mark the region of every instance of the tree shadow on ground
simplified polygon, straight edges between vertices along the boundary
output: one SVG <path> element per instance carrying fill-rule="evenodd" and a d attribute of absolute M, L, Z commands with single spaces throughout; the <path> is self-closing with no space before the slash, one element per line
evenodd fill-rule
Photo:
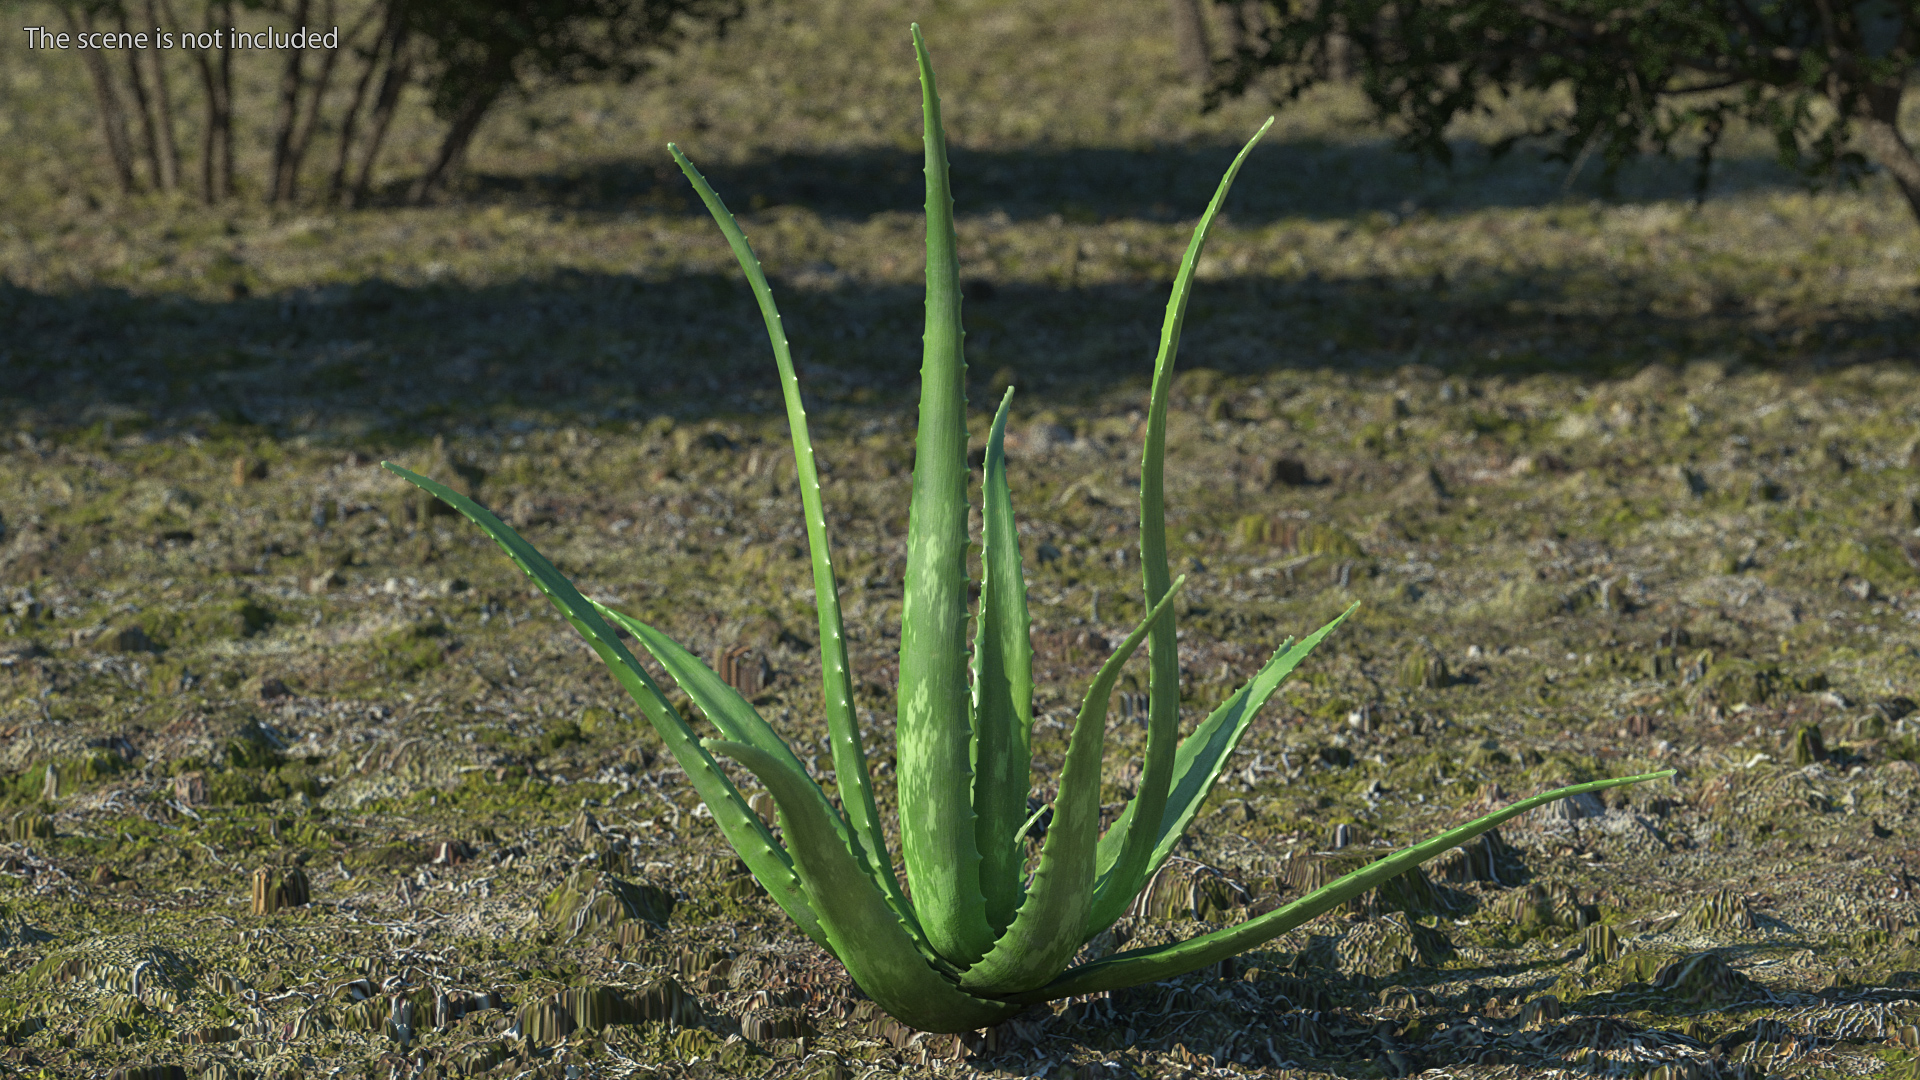
<path fill-rule="evenodd" d="M 688 274 L 663 279 L 566 271 L 484 288 L 448 283 L 401 284 L 381 279 L 228 301 L 142 296 L 112 287 L 52 294 L 0 285 L 0 319 L 12 329 L 0 365 L 0 412 L 17 423 L 56 427 L 95 422 L 114 410 L 143 412 L 152 421 L 227 422 L 352 438 L 404 439 L 460 427 L 618 421 L 776 411 L 780 401 L 762 325 L 745 286 L 729 275 Z M 1912 310 L 1873 315 L 1824 310 L 1792 324 L 1753 310 L 1738 296 L 1695 295 L 1692 308 L 1676 311 L 1654 282 L 1593 283 L 1569 273 L 1499 274 L 1455 282 L 1377 276 L 1341 279 L 1244 276 L 1201 282 L 1190 307 L 1179 365 L 1250 377 L 1283 369 L 1384 372 L 1412 365 L 1454 376 L 1555 374 L 1597 380 L 1703 357 L 1764 368 L 1791 369 L 1910 358 L 1920 319 Z M 985 401 L 990 381 L 1017 385 L 1022 407 L 1097 403 L 1116 393 L 1144 397 L 1169 286 L 1145 278 L 1133 283 L 976 285 L 965 308 L 973 401 Z M 918 387 L 922 301 L 919 287 L 775 279 L 808 401 L 852 415 L 910 408 Z"/>
<path fill-rule="evenodd" d="M 1598 198 L 1643 202 L 1695 199 L 1695 167 L 1691 161 L 1650 158 L 1628 164 L 1611 184 L 1596 164 L 1574 171 L 1564 162 L 1545 161 L 1542 149 L 1523 148 L 1494 160 L 1479 146 L 1462 142 L 1451 167 L 1398 151 L 1385 139 L 1338 144 L 1312 140 L 1266 142 L 1255 149 L 1235 186 L 1228 210 L 1242 224 L 1293 218 L 1334 219 L 1374 213 L 1465 212 L 1496 207 L 1535 207 Z M 1191 220 L 1205 207 L 1238 146 L 1203 145 L 1145 149 L 1085 148 L 949 151 L 957 214 L 1003 214 L 1013 220 L 1043 219 L 1056 214 L 1069 221 Z M 733 164 L 695 161 L 736 212 L 781 205 L 804 208 L 830 218 L 860 220 L 879 212 L 919 213 L 924 203 L 921 152 L 916 149 L 869 148 L 837 152 L 775 154 Z M 468 178 L 457 198 L 602 212 L 669 207 L 701 212 L 677 166 L 662 155 L 610 160 L 530 175 L 478 174 Z M 1801 181 L 1767 157 L 1736 155 L 1715 163 L 1710 197 L 1744 191 L 1798 188 Z"/>

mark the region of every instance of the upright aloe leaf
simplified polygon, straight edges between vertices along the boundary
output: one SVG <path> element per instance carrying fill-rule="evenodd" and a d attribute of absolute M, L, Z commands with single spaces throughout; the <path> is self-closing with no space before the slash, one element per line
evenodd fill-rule
<path fill-rule="evenodd" d="M 807 773 L 789 746 L 753 709 L 750 703 L 692 653 L 650 625 L 596 602 L 595 610 L 633 635 L 729 741 L 755 747 L 787 772 L 805 778 Z M 817 785 L 808 780 L 804 785 L 836 833 L 841 846 L 848 849 L 923 953 L 930 952 L 910 904 L 885 892 L 892 875 L 880 876 L 859 838 Z"/>
<path fill-rule="evenodd" d="M 827 938 L 860 987 L 896 1017 L 913 1026 L 933 1031 L 960 1031 L 1001 1022 L 1019 1010 L 1014 1005 L 973 995 L 958 987 L 916 950 L 909 934 L 832 825 L 830 815 L 812 795 L 818 791 L 804 774 L 793 772 L 764 750 L 742 743 L 708 741 L 705 747 L 740 761 L 761 779 L 775 799 L 781 824 Z"/>
<path fill-rule="evenodd" d="M 833 573 L 818 476 L 798 384 L 782 322 L 763 271 L 737 222 L 705 179 L 675 145 L 668 148 L 720 228 L 750 284 L 763 318 L 776 362 L 788 421 L 811 556 L 822 661 L 822 687 L 837 782 L 846 816 L 860 838 L 859 847 L 893 907 L 911 921 L 912 915 L 893 869 L 879 817 L 855 709 L 836 579 Z"/>
<path fill-rule="evenodd" d="M 1049 981 L 1069 962 L 1082 943 L 1071 929 L 1084 924 L 1093 899 L 1094 869 L 1100 813 L 1100 778 L 1106 714 L 1117 677 L 1153 625 L 1166 617 L 1183 577 L 1101 666 L 1084 699 L 1071 734 L 1054 807 L 1054 817 L 1043 842 L 1040 862 L 1015 918 L 987 955 L 961 975 L 962 988 L 1001 995 L 1032 989 Z"/>
<path fill-rule="evenodd" d="M 983 469 L 982 498 L 982 580 L 974 657 L 973 724 L 974 746 L 974 802 L 988 921 L 995 933 L 1002 933 L 1011 921 L 1020 898 L 1024 851 L 1014 838 L 1027 817 L 1026 799 L 1031 767 L 1032 690 L 1030 624 L 1023 571 L 1006 472 L 1004 436 L 1013 389 L 1007 389 L 990 429 Z"/>
<path fill-rule="evenodd" d="M 1167 592 L 1170 577 L 1165 532 L 1164 473 L 1166 419 L 1171 379 L 1196 265 L 1212 225 L 1242 164 L 1273 122 L 1271 117 L 1235 156 L 1194 232 L 1179 269 L 1165 315 L 1152 384 L 1140 479 L 1142 575 L 1146 602 L 1155 605 Z M 1129 823 L 1112 872 L 1117 882 L 1144 881 L 1144 871 L 1158 838 L 1157 831 L 1166 806 L 1177 741 L 1179 702 L 1179 670 L 1175 621 L 1172 617 L 1157 623 L 1149 638 L 1150 666 L 1148 740 Z M 1118 892 L 1109 892 L 1102 910 L 1118 902 Z"/>
<path fill-rule="evenodd" d="M 1101 880 L 1085 934 L 1088 940 L 1112 924 L 1162 865 L 1206 799 L 1225 762 L 1268 698 L 1321 641 L 1352 613 L 1357 604 L 1300 642 L 1285 644 L 1263 668 L 1182 741 L 1174 757 L 1174 778 L 1148 859 L 1135 876 L 1123 879 L 1116 865 L 1126 837 L 1132 834 L 1132 823 L 1139 801 L 1130 802 L 1100 841 L 1098 864 Z"/>
<path fill-rule="evenodd" d="M 1031 751 L 1032 657 L 1023 579 L 1003 449 L 1009 399 L 1002 399 L 990 432 L 983 487 L 983 583 L 970 696 L 966 676 L 966 420 L 954 233 L 938 97 L 918 26 L 913 29 L 925 109 L 927 181 L 927 318 L 902 630 L 898 746 L 902 853 L 914 895 L 910 904 L 888 858 L 853 709 L 851 682 L 817 476 L 787 342 L 764 275 L 736 223 L 698 172 L 675 148 L 673 153 L 720 226 L 753 287 L 779 366 L 813 560 L 827 715 L 844 812 L 833 804 L 753 706 L 689 651 L 640 621 L 589 602 L 541 555 L 491 513 L 429 479 L 386 466 L 474 520 L 539 585 L 632 695 L 752 872 L 809 937 L 836 953 L 861 988 L 894 1017 L 929 1031 L 958 1032 L 1006 1019 L 1025 1003 L 1119 988 L 1178 975 L 1251 948 L 1526 810 L 1569 795 L 1672 775 L 1666 772 L 1579 785 L 1532 798 L 1383 859 L 1263 917 L 1189 941 L 1129 952 L 1061 973 L 1081 942 L 1111 921 L 1173 849 L 1265 700 L 1345 615 L 1277 654 L 1178 746 L 1178 696 L 1173 607 L 1181 581 L 1170 581 L 1165 535 L 1163 466 L 1168 388 L 1194 268 L 1212 222 L 1253 141 L 1235 159 L 1190 242 L 1170 299 L 1154 377 L 1142 471 L 1142 564 L 1149 614 L 1098 672 L 1079 711 L 1038 867 L 1028 886 L 1020 883 Z M 1104 837 L 1098 836 L 1100 763 L 1108 701 L 1120 668 L 1144 640 L 1150 644 L 1151 705 L 1147 752 L 1139 793 Z M 607 619 L 624 626 L 696 702 L 726 739 L 701 742 L 614 634 Z M 708 753 L 726 753 L 758 776 L 775 799 L 787 848 L 783 849 Z"/>
<path fill-rule="evenodd" d="M 995 937 L 987 919 L 974 817 L 966 668 L 967 536 L 965 391 L 957 257 L 944 137 L 932 66 L 916 27 L 914 37 L 923 94 L 926 202 L 926 307 L 919 421 L 910 506 L 898 677 L 898 785 L 903 855 L 913 899 L 930 942 L 943 955 L 963 967 L 984 955 Z"/>

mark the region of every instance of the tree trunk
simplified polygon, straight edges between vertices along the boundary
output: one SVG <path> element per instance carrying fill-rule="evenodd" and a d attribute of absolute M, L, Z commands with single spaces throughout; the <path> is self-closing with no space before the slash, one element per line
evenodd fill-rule
<path fill-rule="evenodd" d="M 342 119 L 335 159 L 326 197 L 328 203 L 340 204 L 346 196 L 346 176 L 353 139 L 360 112 L 382 57 L 387 53 L 397 26 L 398 0 L 387 0 L 380 7 L 384 7 L 384 21 L 368 55 L 360 77 L 356 80 L 350 101 Z"/>
<path fill-rule="evenodd" d="M 1212 79 L 1211 48 L 1203 0 L 1170 0 L 1176 46 L 1181 64 L 1190 80 L 1199 85 L 1207 85 Z"/>
<path fill-rule="evenodd" d="M 466 151 L 484 116 L 508 84 L 505 73 L 501 72 L 497 78 L 489 81 L 489 87 L 470 96 L 454 119 L 432 166 L 414 185 L 409 195 L 409 201 L 415 205 L 423 204 L 464 159 Z"/>
<path fill-rule="evenodd" d="M 1863 94 L 1864 108 L 1854 118 L 1856 129 L 1871 155 L 1895 181 L 1916 219 L 1920 222 L 1920 159 L 1897 125 L 1903 86 L 1875 86 Z"/>
<path fill-rule="evenodd" d="M 232 103 L 231 98 L 231 0 L 207 0 L 203 25 L 206 34 L 218 34 L 218 55 L 210 58 L 203 50 L 195 50 L 194 56 L 201 78 L 206 100 L 206 120 L 202 132 L 201 157 L 202 199 L 208 206 L 222 202 L 233 193 L 233 168 L 231 146 Z M 180 24 L 169 0 L 161 0 L 170 20 Z"/>
<path fill-rule="evenodd" d="M 111 74 L 100 50 L 82 50 L 82 57 L 94 86 L 103 125 L 103 131 L 114 172 L 122 193 L 132 193 L 135 185 L 129 136 L 124 113 L 112 82 Z M 77 19 L 72 8 L 62 8 L 70 31 L 76 36 L 91 28 L 91 16 L 87 17 L 84 23 Z"/>
<path fill-rule="evenodd" d="M 1322 43 L 1322 53 L 1324 60 L 1324 76 L 1329 82 L 1341 83 L 1350 82 L 1354 74 L 1352 40 L 1346 33 L 1336 30 L 1327 34 Z"/>
<path fill-rule="evenodd" d="M 387 133 L 402 90 L 409 75 L 410 67 L 405 51 L 409 35 L 407 27 L 396 18 L 397 25 L 387 67 L 375 105 L 372 130 L 359 167 L 348 206 L 363 205 L 368 194 L 373 168 Z"/>
<path fill-rule="evenodd" d="M 203 50 L 195 49 L 190 53 L 200 75 L 203 91 L 206 97 L 208 118 L 203 127 L 201 142 L 201 193 L 203 202 L 209 204 L 214 203 L 212 161 L 211 156 L 214 102 L 212 67 Z M 169 0 L 158 0 L 169 24 L 182 25 Z"/>
<path fill-rule="evenodd" d="M 206 118 L 201 135 L 201 192 L 203 204 L 213 205 L 225 197 L 219 183 L 219 174 L 215 166 L 220 98 L 214 65 L 204 50 L 193 49 L 192 56 L 200 76 L 206 103 Z M 170 24 L 182 25 L 169 0 L 159 0 Z M 208 31 L 212 31 L 213 5 L 209 2 L 205 21 Z"/>
<path fill-rule="evenodd" d="M 231 4 L 207 0 L 203 25 L 206 34 L 220 33 L 219 56 L 210 58 L 205 50 L 193 49 L 193 58 L 200 75 L 206 102 L 206 117 L 201 135 L 201 191 L 203 204 L 213 205 L 224 201 L 232 192 L 230 40 Z M 170 0 L 159 0 L 169 22 L 182 26 Z M 216 11 L 222 11 L 227 18 L 216 19 Z"/>
<path fill-rule="evenodd" d="M 341 52 L 361 31 L 375 12 L 370 8 L 347 33 L 339 48 L 327 50 L 323 53 L 320 69 L 309 89 L 305 108 L 291 146 L 286 197 L 289 202 L 296 198 L 299 172 L 317 128 L 320 109 Z M 335 0 L 326 0 L 322 25 L 331 27 L 336 14 Z"/>
<path fill-rule="evenodd" d="M 280 85 L 269 200 L 275 205 L 290 201 L 294 184 L 293 165 L 291 158 L 296 125 L 299 117 L 299 103 L 304 84 L 303 62 L 305 46 L 288 49 Z M 309 0 L 297 0 L 292 17 L 294 29 L 304 29 L 309 13 Z"/>
<path fill-rule="evenodd" d="M 149 55 L 152 64 L 155 87 L 155 99 L 160 137 L 160 161 L 162 169 L 162 187 L 170 191 L 176 189 L 179 182 L 179 153 L 175 132 L 170 85 L 166 74 L 165 51 L 158 48 L 156 43 L 156 47 Z M 155 0 L 147 0 L 145 8 L 148 21 L 156 28 L 162 26 Z M 170 20 L 167 25 L 180 25 Z"/>
<path fill-rule="evenodd" d="M 141 50 L 129 49 L 124 51 L 129 89 L 141 124 L 144 148 L 149 170 L 149 179 L 155 187 L 166 188 L 161 161 L 160 141 L 140 64 Z M 124 7 L 117 11 L 118 29 L 124 34 L 132 32 Z"/>
<path fill-rule="evenodd" d="M 219 137 L 218 141 L 221 195 L 223 199 L 234 194 L 232 63 L 234 45 L 231 34 L 227 34 L 220 53 L 218 65 L 218 81 L 220 89 Z M 233 22 L 233 0 L 222 0 L 221 7 L 224 23 L 230 27 Z"/>

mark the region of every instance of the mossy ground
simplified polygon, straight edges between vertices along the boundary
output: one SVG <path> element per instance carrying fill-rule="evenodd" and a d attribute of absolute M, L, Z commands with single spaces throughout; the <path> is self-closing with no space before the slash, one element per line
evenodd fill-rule
<path fill-rule="evenodd" d="M 1190 715 L 1217 702 L 1280 643 L 1362 603 L 1256 724 L 1181 856 L 1119 938 L 1149 943 L 1239 918 L 1314 881 L 1314 851 L 1396 846 L 1548 785 L 1673 766 L 1677 780 L 1559 805 L 1501 833 L 1509 848 L 1431 865 L 1432 878 L 1316 922 L 1215 972 L 1030 1014 L 980 1039 L 920 1038 L 887 1024 L 740 874 L 679 772 L 594 660 L 489 542 L 376 468 L 387 457 L 458 484 L 511 519 L 590 594 L 656 623 L 705 656 L 751 648 L 764 712 L 809 761 L 824 739 L 792 462 L 758 320 L 720 242 L 656 147 L 679 136 L 742 213 L 789 317 L 822 461 L 860 695 L 884 805 L 920 313 L 916 129 L 904 23 L 922 17 L 946 82 L 976 406 L 1018 385 L 1009 450 L 1039 647 L 1041 795 L 1082 685 L 1140 609 L 1136 536 L 1138 448 L 1159 311 L 1188 228 L 1256 105 L 1198 117 L 1154 3 L 902 5 L 846 0 L 802 26 L 772 7 L 633 90 L 551 93 L 504 111 L 476 150 L 476 180 L 441 207 L 279 215 L 112 198 L 78 155 L 93 145 L 78 64 L 9 71 L 20 110 L 0 262 L 4 344 L 0 788 L 0 1057 L 30 1076 L 178 1063 L 191 1076 L 607 1075 L 1388 1076 L 1859 1074 L 1916 1069 L 1920 925 L 1915 911 L 1920 481 L 1914 225 L 1888 189 L 1808 196 L 1740 146 L 1705 206 L 1686 205 L 1684 169 L 1637 167 L 1612 199 L 1524 156 L 1436 171 L 1395 158 L 1336 93 L 1289 112 L 1250 164 L 1201 268 L 1170 419 L 1169 490 Z M 311 905 L 252 915 L 253 875 L 303 870 Z M 1130 793 L 1142 732 L 1117 720 L 1105 801 Z M 399 169 L 430 142 L 426 129 L 400 138 Z"/>

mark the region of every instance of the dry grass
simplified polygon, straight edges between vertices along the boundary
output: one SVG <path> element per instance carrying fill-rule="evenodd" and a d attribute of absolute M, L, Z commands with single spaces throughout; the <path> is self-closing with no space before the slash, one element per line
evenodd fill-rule
<path fill-rule="evenodd" d="M 726 42 L 690 49 L 636 88 L 550 91 L 501 111 L 481 137 L 469 182 L 439 206 L 277 214 L 108 195 L 78 66 L 33 55 L 6 68 L 0 451 L 0 730 L 9 843 L 0 844 L 0 1059 L 59 1075 L 177 1062 L 191 1075 L 462 1075 L 874 1075 L 1119 1075 L 1545 1075 L 1599 1065 L 1622 1075 L 1834 1075 L 1913 1067 L 1915 774 L 1920 570 L 1914 227 L 1888 189 L 1807 195 L 1741 143 L 1715 198 L 1691 207 L 1684 166 L 1645 164 L 1611 197 L 1525 155 L 1438 171 L 1394 156 L 1341 92 L 1288 111 L 1248 167 L 1201 270 L 1174 406 L 1169 473 L 1190 708 L 1212 705 L 1279 643 L 1358 598 L 1365 605 L 1260 721 L 1185 853 L 1248 890 L 1170 878 L 1127 929 L 1150 942 L 1304 887 L 1339 823 L 1365 843 L 1405 843 L 1493 801 L 1575 779 L 1674 764 L 1680 781 L 1503 829 L 1512 852 L 1436 870 L 1437 889 L 1322 920 L 1225 971 L 1023 1018 L 983 1041 L 907 1043 L 741 879 L 679 776 L 594 664 L 490 545 L 374 468 L 386 456 L 456 481 L 511 518 L 582 583 L 711 655 L 742 644 L 768 663 L 761 706 L 804 744 L 821 738 L 800 530 L 764 337 L 725 250 L 660 149 L 677 138 L 740 211 L 786 308 L 820 442 L 863 708 L 887 735 L 920 303 L 914 100 L 904 23 L 919 17 L 940 62 L 954 153 L 975 402 L 1019 385 L 1010 457 L 1039 626 L 1043 763 L 1064 746 L 1066 708 L 1138 605 L 1132 481 L 1159 308 L 1191 222 L 1258 102 L 1199 116 L 1152 4 L 842 3 L 762 8 Z M 616 895 L 581 867 L 668 890 L 678 902 L 664 929 L 555 926 L 540 905 Z M 251 915 L 255 870 L 304 865 L 311 906 Z M 664 1011 L 682 992 L 701 1012 L 565 1034 L 558 1015 Z M 432 125 L 410 116 L 385 180 L 394 191 L 432 145 Z M 682 989 L 613 1008 L 575 993 L 671 976 Z M 1125 798 L 1141 732 L 1117 729 L 1106 801 Z M 509 1007 L 439 1017 L 440 991 L 501 992 Z M 818 1033 L 785 1038 L 795 1008 Z"/>

